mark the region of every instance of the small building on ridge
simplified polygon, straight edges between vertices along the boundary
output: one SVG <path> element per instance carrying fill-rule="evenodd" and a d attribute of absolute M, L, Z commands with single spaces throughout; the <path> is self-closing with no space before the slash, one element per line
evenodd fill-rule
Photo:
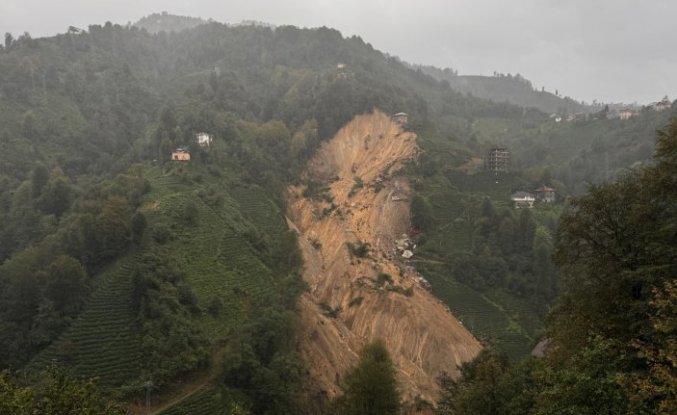
<path fill-rule="evenodd" d="M 174 161 L 190 161 L 191 157 L 190 152 L 184 147 L 180 147 L 182 148 L 177 148 L 171 155 L 171 160 Z"/>
<path fill-rule="evenodd" d="M 400 112 L 393 115 L 392 116 L 392 120 L 401 125 L 407 124 L 408 120 L 408 114 L 403 112 Z"/>
<path fill-rule="evenodd" d="M 196 142 L 202 147 L 209 147 L 212 141 L 212 136 L 206 133 L 202 132 L 195 134 L 195 136 Z"/>

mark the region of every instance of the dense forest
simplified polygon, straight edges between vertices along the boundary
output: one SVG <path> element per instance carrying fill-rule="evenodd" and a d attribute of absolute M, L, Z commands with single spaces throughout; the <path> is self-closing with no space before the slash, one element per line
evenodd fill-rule
<path fill-rule="evenodd" d="M 676 255 L 674 243 L 677 167 L 677 121 L 673 121 L 660 133 L 654 166 L 626 174 L 614 182 L 592 187 L 587 194 L 573 200 L 561 220 L 555 254 L 556 262 L 563 274 L 563 289 L 550 316 L 544 358 L 528 358 L 512 365 L 496 350 L 487 350 L 473 362 L 465 366 L 461 380 L 445 380 L 443 386 L 445 392 L 438 414 L 673 414 L 677 409 L 677 377 L 675 332 L 677 319 L 675 273 Z"/>
<path fill-rule="evenodd" d="M 234 27 L 212 22 L 185 21 L 185 31 L 151 33 L 137 26 L 95 25 L 42 39 L 6 34 L 0 53 L 0 331 L 0 394 L 10 411 L 40 411 L 57 384 L 80 391 L 95 413 L 116 413 L 117 405 L 106 406 L 92 384 L 77 379 L 96 377 L 105 398 L 140 405 L 149 391 L 160 401 L 185 393 L 183 379 L 193 379 L 202 386 L 165 413 L 253 413 L 318 413 L 339 407 L 356 414 L 349 384 L 359 389 L 359 375 L 349 377 L 344 400 L 316 402 L 304 395 L 305 371 L 296 346 L 296 300 L 306 287 L 299 274 L 301 263 L 295 234 L 287 229 L 283 189 L 296 181 L 317 147 L 356 115 L 376 109 L 410 114 L 408 128 L 418 133 L 422 156 L 405 170 L 418 195 L 412 199 L 412 223 L 419 247 L 412 264 L 431 282 L 433 292 L 469 325 L 475 334 L 496 348 L 466 368 L 461 382 L 446 380 L 448 393 L 441 410 L 458 411 L 485 386 L 482 365 L 498 371 L 490 377 L 543 384 L 542 395 L 580 391 L 582 406 L 588 397 L 575 376 L 593 369 L 616 404 L 647 411 L 669 404 L 670 359 L 673 286 L 662 284 L 670 269 L 673 200 L 670 204 L 675 133 L 673 124 L 660 138 L 656 165 L 650 168 L 654 130 L 665 125 L 674 111 L 647 111 L 626 122 L 602 119 L 557 124 L 540 111 L 461 94 L 447 84 L 378 51 L 358 37 L 344 38 L 337 30 L 245 25 Z M 463 168 L 498 143 L 513 148 L 514 168 L 501 176 Z M 508 198 L 514 190 L 532 190 L 541 185 L 555 186 L 560 199 L 554 204 L 516 211 Z M 516 361 L 544 335 L 551 341 L 552 358 L 509 365 L 500 352 Z M 364 350 L 363 360 L 389 375 L 388 359 L 378 343 Z M 506 392 L 495 405 L 515 405 L 506 395 L 545 414 L 535 398 Z M 191 163 L 171 162 L 170 154 L 179 147 L 190 150 Z M 615 184 L 586 185 L 612 180 L 631 166 L 636 169 Z M 201 132 L 213 138 L 207 147 L 194 139 Z M 51 366 L 52 360 L 69 369 L 75 378 Z M 546 333 L 543 322 L 554 301 L 550 323 Z M 568 195 L 582 195 L 569 204 Z"/>

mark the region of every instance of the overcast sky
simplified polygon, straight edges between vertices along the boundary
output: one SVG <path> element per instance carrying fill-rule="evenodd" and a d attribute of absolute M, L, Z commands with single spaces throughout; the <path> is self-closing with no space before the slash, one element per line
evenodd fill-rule
<path fill-rule="evenodd" d="M 667 94 L 673 101 L 677 96 L 677 38 L 674 27 L 677 16 L 677 0 L 409 0 L 250 0 L 242 1 L 218 0 L 0 0 L 0 31 L 19 35 L 27 30 L 33 37 L 48 36 L 65 31 L 69 25 L 85 28 L 90 24 L 135 22 L 144 15 L 159 11 L 207 18 L 230 23 L 251 20 L 308 27 L 326 26 L 338 29 L 346 36 L 357 34 L 378 49 L 411 62 L 453 68 L 464 74 L 520 73 L 538 87 L 590 102 L 594 99 L 605 102 L 637 102 L 642 104 L 658 100 Z"/>

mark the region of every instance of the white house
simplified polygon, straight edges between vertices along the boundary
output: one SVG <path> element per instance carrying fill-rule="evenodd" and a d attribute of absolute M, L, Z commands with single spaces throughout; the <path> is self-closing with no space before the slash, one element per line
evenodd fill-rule
<path fill-rule="evenodd" d="M 534 195 L 530 193 L 522 191 L 519 191 L 512 194 L 511 199 L 515 203 L 515 208 L 519 208 L 523 207 L 532 208 L 535 201 Z"/>
<path fill-rule="evenodd" d="M 195 137 L 198 144 L 202 147 L 209 147 L 212 141 L 212 136 L 206 133 L 202 132 L 201 133 L 197 133 Z"/>

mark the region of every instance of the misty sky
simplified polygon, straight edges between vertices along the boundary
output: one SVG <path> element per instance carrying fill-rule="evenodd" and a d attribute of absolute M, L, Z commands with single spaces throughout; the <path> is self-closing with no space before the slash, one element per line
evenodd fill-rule
<path fill-rule="evenodd" d="M 358 35 L 378 49 L 411 62 L 453 68 L 464 74 L 520 73 L 539 87 L 590 102 L 594 99 L 605 102 L 636 102 L 643 104 L 658 100 L 667 94 L 673 101 L 677 96 L 677 37 L 674 26 L 677 15 L 677 0 L 411 0 L 253 0 L 241 1 L 219 0 L 58 0 L 0 0 L 0 31 L 18 35 L 27 31 L 34 37 L 46 36 L 65 31 L 69 25 L 85 28 L 90 24 L 134 22 L 144 15 L 159 11 L 207 18 L 230 23 L 251 20 L 308 27 L 326 26 L 338 29 L 345 35 Z"/>

